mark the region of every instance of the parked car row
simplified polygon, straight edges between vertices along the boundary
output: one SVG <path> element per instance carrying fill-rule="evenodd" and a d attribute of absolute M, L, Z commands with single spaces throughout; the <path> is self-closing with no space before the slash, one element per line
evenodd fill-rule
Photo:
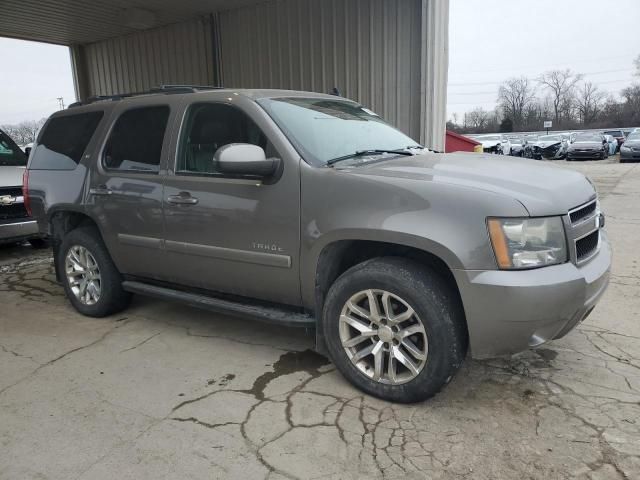
<path fill-rule="evenodd" d="M 548 135 L 528 134 L 500 134 L 470 135 L 469 137 L 481 143 L 485 153 L 517 156 L 539 160 L 557 160 L 604 159 L 620 151 L 621 161 L 640 160 L 640 128 L 635 128 L 626 136 L 625 131 L 618 129 L 601 132 L 593 131 L 556 133 Z M 633 145 L 626 145 L 630 140 Z"/>

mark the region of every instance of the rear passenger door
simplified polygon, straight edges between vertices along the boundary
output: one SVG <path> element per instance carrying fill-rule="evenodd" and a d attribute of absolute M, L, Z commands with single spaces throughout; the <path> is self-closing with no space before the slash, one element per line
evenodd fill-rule
<path fill-rule="evenodd" d="M 161 273 L 163 225 L 162 208 L 162 165 L 168 142 L 167 127 L 171 119 L 172 112 L 168 105 L 137 106 L 121 105 L 114 113 L 115 120 L 100 153 L 100 157 L 93 164 L 94 168 L 90 171 L 88 203 L 92 216 L 98 223 L 105 242 L 118 268 L 122 273 L 151 278 L 161 278 Z"/>
<path fill-rule="evenodd" d="M 295 305 L 300 303 L 298 251 L 299 247 L 300 196 L 299 157 L 285 154 L 282 141 L 263 111 L 251 101 L 235 96 L 233 105 L 226 101 L 193 103 L 187 107 L 178 137 L 175 165 L 169 164 L 164 190 L 165 240 L 167 276 L 176 283 L 227 293 Z M 229 176 L 219 172 L 213 156 L 219 148 L 232 143 L 248 143 L 264 148 L 267 158 L 281 158 L 281 170 L 272 178 L 264 179 L 248 176 Z"/>

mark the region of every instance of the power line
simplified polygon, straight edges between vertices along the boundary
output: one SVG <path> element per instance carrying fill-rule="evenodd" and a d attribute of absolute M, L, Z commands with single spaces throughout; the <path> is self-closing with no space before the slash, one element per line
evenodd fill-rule
<path fill-rule="evenodd" d="M 505 80 L 499 81 L 475 82 L 451 83 L 448 84 L 449 87 L 476 86 L 493 85 L 502 84 Z M 628 68 L 626 69 L 611 70 L 603 71 L 590 72 L 580 73 L 584 76 L 589 76 L 607 74 L 614 73 L 631 72 L 635 70 L 632 68 Z M 538 80 L 534 77 L 525 77 L 532 82 Z"/>

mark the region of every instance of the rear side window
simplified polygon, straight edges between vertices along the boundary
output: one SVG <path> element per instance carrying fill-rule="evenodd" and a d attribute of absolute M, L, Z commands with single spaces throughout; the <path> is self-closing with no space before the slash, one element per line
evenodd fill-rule
<path fill-rule="evenodd" d="M 155 173 L 159 171 L 163 141 L 170 112 L 169 107 L 165 106 L 138 108 L 126 111 L 119 117 L 115 124 L 105 147 L 103 162 L 104 167 L 108 169 Z"/>
<path fill-rule="evenodd" d="M 30 169 L 57 170 L 74 170 L 81 159 L 104 114 L 102 111 L 96 111 L 52 118 L 41 133 L 37 144 L 31 155 Z"/>

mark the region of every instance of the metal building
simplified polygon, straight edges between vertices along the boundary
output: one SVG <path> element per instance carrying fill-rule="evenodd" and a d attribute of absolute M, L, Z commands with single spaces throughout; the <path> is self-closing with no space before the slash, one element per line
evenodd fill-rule
<path fill-rule="evenodd" d="M 137 0 L 134 8 L 126 0 L 4 0 L 0 20 L 0 36 L 62 44 L 70 47 L 76 92 L 79 100 L 91 96 L 143 90 L 162 84 L 187 84 L 296 89 L 324 92 L 337 88 L 341 95 L 357 100 L 426 145 L 439 150 L 444 149 L 448 55 L 448 22 L 449 0 L 230 0 Z"/>

